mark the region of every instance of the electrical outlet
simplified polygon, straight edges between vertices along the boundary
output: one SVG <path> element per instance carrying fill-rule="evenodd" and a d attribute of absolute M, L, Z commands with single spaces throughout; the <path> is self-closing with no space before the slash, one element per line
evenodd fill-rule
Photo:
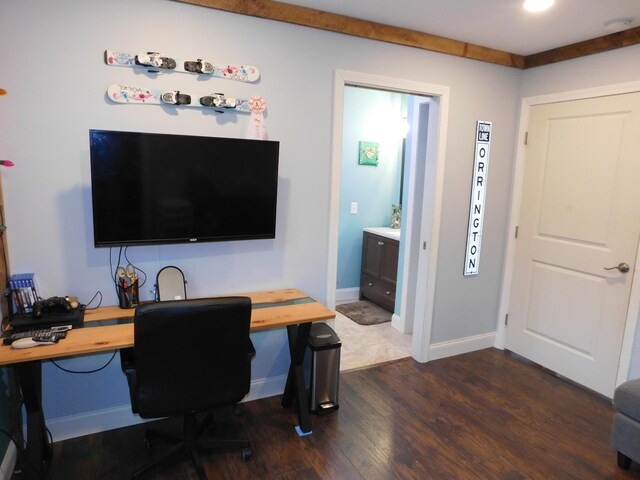
<path fill-rule="evenodd" d="M 351 209 L 350 213 L 353 215 L 354 215 L 358 213 L 358 203 L 356 202 L 352 202 L 351 205 Z"/>

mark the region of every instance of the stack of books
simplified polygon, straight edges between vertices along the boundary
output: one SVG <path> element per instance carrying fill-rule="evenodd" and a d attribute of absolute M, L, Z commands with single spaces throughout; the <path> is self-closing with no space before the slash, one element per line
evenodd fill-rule
<path fill-rule="evenodd" d="M 14 314 L 19 313 L 30 313 L 33 309 L 33 305 L 38 299 L 37 290 L 34 281 L 34 273 L 26 273 L 22 274 L 12 274 L 9 279 L 9 286 L 11 291 L 12 303 L 12 310 Z"/>

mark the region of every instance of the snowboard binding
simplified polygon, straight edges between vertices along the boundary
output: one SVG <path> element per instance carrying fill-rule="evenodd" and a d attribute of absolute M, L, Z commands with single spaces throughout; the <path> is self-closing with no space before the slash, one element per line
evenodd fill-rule
<path fill-rule="evenodd" d="M 208 62 L 201 59 L 196 60 L 198 61 L 184 61 L 184 69 L 189 72 L 193 73 L 206 74 L 213 74 L 214 70 L 214 65 Z"/>
<path fill-rule="evenodd" d="M 223 95 L 225 94 L 217 93 L 208 96 L 204 96 L 200 98 L 200 104 L 206 107 L 219 108 L 235 108 L 238 104 L 238 100 L 234 98 L 228 98 Z"/>
<path fill-rule="evenodd" d="M 171 91 L 167 91 L 162 93 L 161 97 L 161 101 L 168 104 L 175 105 L 187 105 L 191 104 L 191 96 L 187 94 L 182 94 L 177 90 L 173 90 Z"/>
<path fill-rule="evenodd" d="M 156 68 L 169 69 L 176 69 L 176 62 L 174 59 L 167 57 L 162 57 L 159 53 L 155 52 L 148 52 L 145 54 L 139 54 L 135 56 L 135 61 L 136 65 L 148 66 Z"/>

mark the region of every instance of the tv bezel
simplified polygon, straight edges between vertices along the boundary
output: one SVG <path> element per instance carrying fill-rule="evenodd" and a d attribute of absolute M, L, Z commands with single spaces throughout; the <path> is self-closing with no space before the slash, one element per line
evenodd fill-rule
<path fill-rule="evenodd" d="M 102 129 L 89 129 L 89 136 L 91 191 L 93 239 L 95 248 L 139 246 L 169 245 L 174 244 L 179 245 L 199 243 L 214 243 L 232 241 L 259 240 L 276 239 L 279 169 L 279 141 L 267 140 L 255 140 L 226 137 L 215 137 L 181 134 L 172 134 L 149 132 L 125 131 Z M 273 231 L 268 233 L 251 235 L 226 235 L 195 237 L 178 237 L 138 240 L 131 240 L 97 241 L 96 236 L 96 212 L 97 208 L 93 188 L 93 165 L 94 159 L 91 153 L 92 136 L 94 133 L 123 134 L 142 136 L 180 137 L 185 138 L 207 138 L 220 139 L 231 142 L 266 142 L 276 145 L 276 174 L 274 180 L 275 200 L 273 206 Z"/>

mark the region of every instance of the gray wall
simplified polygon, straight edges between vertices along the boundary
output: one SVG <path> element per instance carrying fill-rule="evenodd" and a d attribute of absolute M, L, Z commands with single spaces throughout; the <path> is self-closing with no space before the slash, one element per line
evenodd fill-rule
<path fill-rule="evenodd" d="M 116 82 L 167 89 L 221 91 L 231 96 L 263 95 L 268 103 L 266 122 L 271 139 L 281 141 L 277 239 L 264 241 L 130 248 L 129 257 L 153 277 L 162 266 L 175 263 L 186 272 L 190 296 L 297 287 L 321 301 L 326 298 L 327 274 L 333 82 L 334 70 L 341 69 L 449 86 L 451 94 L 447 141 L 443 211 L 432 341 L 439 342 L 495 331 L 502 272 L 520 84 L 522 72 L 485 63 L 162 0 L 56 0 L 4 0 L 0 22 L 0 58 L 4 59 L 0 86 L 10 93 L 0 99 L 0 156 L 15 161 L 15 168 L 2 170 L 12 272 L 36 271 L 44 296 L 74 294 L 87 303 L 98 289 L 104 296 L 103 305 L 115 304 L 109 265 L 109 251 L 92 247 L 88 130 L 92 128 L 235 137 L 245 137 L 248 117 L 229 115 L 220 117 L 195 109 L 167 110 L 150 106 L 113 105 L 104 97 L 107 85 Z M 74 376 L 47 367 L 44 389 L 45 412 L 50 420 L 129 404 L 125 384 L 116 362 L 97 375 Z M 180 57 L 203 56 L 229 63 L 240 62 L 260 66 L 263 79 L 256 85 L 213 79 L 203 82 L 189 75 L 174 74 L 151 78 L 130 69 L 107 67 L 101 56 L 106 49 L 141 51 L 154 50 Z M 480 275 L 468 279 L 462 276 L 474 148 L 475 121 L 492 120 L 494 128 Z M 287 357 L 283 330 L 255 335 L 258 357 L 252 373 L 256 382 L 280 377 L 286 373 Z M 90 369 L 110 358 L 105 355 L 62 361 L 73 368 Z M 142 289 L 142 299 L 152 298 L 147 288 Z"/>

